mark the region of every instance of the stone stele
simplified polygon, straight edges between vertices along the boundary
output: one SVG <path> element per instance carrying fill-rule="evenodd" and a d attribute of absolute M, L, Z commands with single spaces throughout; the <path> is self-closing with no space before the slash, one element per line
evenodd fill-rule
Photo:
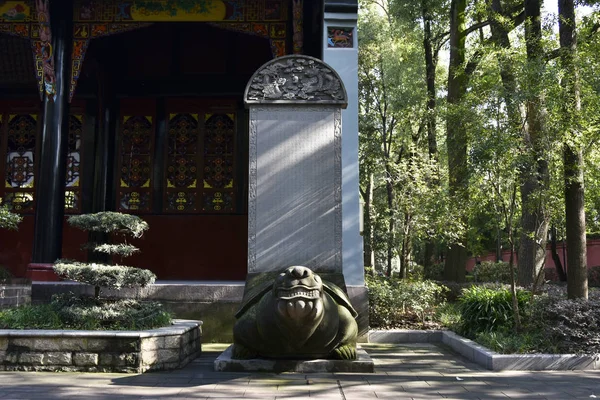
<path fill-rule="evenodd" d="M 356 360 L 357 324 L 355 318 L 357 314 L 343 290 L 336 285 L 323 279 L 310 269 L 302 266 L 292 266 L 279 273 L 266 273 L 258 274 L 248 280 L 241 308 L 236 315 L 237 320 L 234 326 L 234 344 L 232 354 L 232 359 L 274 358 L 279 359 L 329 359 Z"/>

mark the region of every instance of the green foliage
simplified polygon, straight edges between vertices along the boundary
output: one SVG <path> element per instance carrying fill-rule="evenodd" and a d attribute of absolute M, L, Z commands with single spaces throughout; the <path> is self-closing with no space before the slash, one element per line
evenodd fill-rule
<path fill-rule="evenodd" d="M 499 331 L 487 331 L 478 333 L 475 339 L 476 342 L 488 348 L 493 351 L 503 354 L 518 354 L 537 353 L 541 348 L 548 349 L 552 353 L 557 352 L 550 349 L 554 346 L 542 332 L 526 332 L 516 335 L 512 332 L 503 330 Z"/>
<path fill-rule="evenodd" d="M 76 215 L 69 217 L 68 221 L 71 226 L 87 231 L 110 233 L 114 232 L 129 235 L 137 238 L 141 237 L 148 228 L 148 224 L 138 216 L 109 211 L 92 214 L 88 214 Z"/>
<path fill-rule="evenodd" d="M 157 277 L 151 271 L 144 269 L 115 265 L 96 264 L 94 263 L 90 264 L 67 260 L 58 260 L 54 265 L 54 271 L 60 276 L 67 279 L 100 287 L 104 287 L 118 289 L 125 287 L 130 287 L 145 286 L 154 282 Z"/>
<path fill-rule="evenodd" d="M 424 279 L 429 280 L 439 281 L 443 280 L 444 267 L 444 263 L 437 263 L 433 264 L 429 267 L 424 269 Z"/>
<path fill-rule="evenodd" d="M 439 322 L 443 326 L 447 328 L 456 330 L 461 318 L 460 308 L 457 303 L 452 303 L 448 302 L 446 303 L 442 303 L 436 310 L 435 316 L 435 320 Z"/>
<path fill-rule="evenodd" d="M 63 324 L 73 329 L 99 330 L 114 329 L 119 330 L 123 329 L 134 330 L 148 329 L 171 325 L 171 315 L 164 310 L 159 302 L 143 302 L 131 299 L 103 300 L 87 297 L 77 297 L 71 293 L 53 296 L 52 303 Z"/>
<path fill-rule="evenodd" d="M 6 206 L 0 206 L 0 228 L 8 229 L 13 230 L 17 230 L 19 224 L 22 220 L 22 216 L 11 212 Z"/>
<path fill-rule="evenodd" d="M 147 303 L 134 300 L 124 300 L 102 301 L 92 298 L 82 298 L 70 294 L 54 295 L 51 303 L 42 305 L 30 305 L 0 311 L 0 329 L 65 329 L 88 330 L 136 330 L 149 329 L 171 325 L 171 315 L 164 311 L 160 303 L 153 302 Z"/>
<path fill-rule="evenodd" d="M 55 307 L 46 303 L 45 305 L 27 305 L 16 308 L 11 308 L 4 310 L 0 310 L 0 329 L 61 329 L 65 327 L 61 322 Z"/>
<path fill-rule="evenodd" d="M 474 339 L 480 332 L 501 331 L 510 331 L 513 326 L 513 315 L 512 298 L 510 289 L 506 287 L 502 287 L 495 289 L 475 285 L 463 290 L 461 297 L 459 299 L 461 318 L 460 324 L 458 328 L 458 332 L 463 335 Z M 524 314 L 526 306 L 531 298 L 531 293 L 523 290 L 517 290 L 517 296 L 520 312 Z"/>
<path fill-rule="evenodd" d="M 498 262 L 484 261 L 475 266 L 473 270 L 473 275 L 475 282 L 490 282 L 507 283 L 507 284 L 511 282 L 509 264 L 504 262 Z"/>
<path fill-rule="evenodd" d="M 473 284 L 469 282 L 461 282 L 463 283 L 448 281 L 438 281 L 437 283 L 447 288 L 447 290 L 445 293 L 445 297 L 447 302 L 453 303 L 457 302 L 462 293 L 463 289 L 470 288 Z"/>
<path fill-rule="evenodd" d="M 106 244 L 86 243 L 82 248 L 91 250 L 95 252 L 105 253 L 111 255 L 118 255 L 122 257 L 127 257 L 139 252 L 139 249 L 132 245 L 123 243 L 119 244 Z"/>
<path fill-rule="evenodd" d="M 588 270 L 588 285 L 591 287 L 600 287 L 600 266 L 596 266 L 594 267 L 590 267 Z"/>
<path fill-rule="evenodd" d="M 446 288 L 431 281 L 417 282 L 408 282 L 410 281 L 367 276 L 367 283 L 369 298 L 369 315 L 371 327 L 387 328 L 401 326 L 405 320 L 413 320 L 417 318 L 422 324 L 427 320 L 431 320 L 438 306 L 444 303 L 444 294 Z"/>
<path fill-rule="evenodd" d="M 137 268 L 115 265 L 116 266 L 94 263 L 90 264 L 67 260 L 57 260 L 54 266 L 54 271 L 61 277 L 95 286 L 95 297 L 99 298 L 101 287 L 117 289 L 128 287 L 145 286 L 154 282 L 156 277 L 151 271 Z M 102 212 L 94 214 L 83 214 L 69 217 L 70 224 L 81 229 L 98 232 L 119 234 L 124 236 L 128 235 L 139 238 L 148 227 L 147 223 L 137 216 L 113 212 Z M 97 252 L 119 255 L 123 257 L 131 255 L 139 250 L 135 247 L 126 243 L 86 243 L 83 248 L 91 249 Z"/>
<path fill-rule="evenodd" d="M 543 308 L 544 334 L 554 342 L 559 353 L 587 353 L 591 354 L 600 353 L 600 300 L 596 299 L 591 299 L 588 301 L 582 299 L 572 300 L 560 300 L 549 298 L 545 303 Z"/>
<path fill-rule="evenodd" d="M 5 268 L 0 266 L 0 284 L 10 282 L 12 278 L 12 275 L 9 270 Z"/>

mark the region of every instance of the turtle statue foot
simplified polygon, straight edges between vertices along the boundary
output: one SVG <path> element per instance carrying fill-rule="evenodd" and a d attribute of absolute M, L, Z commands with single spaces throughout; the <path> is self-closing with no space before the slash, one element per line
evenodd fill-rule
<path fill-rule="evenodd" d="M 233 346 L 232 353 L 232 358 L 235 359 L 251 359 L 256 358 L 258 357 L 258 353 L 242 345 L 238 344 L 234 344 Z"/>
<path fill-rule="evenodd" d="M 333 359 L 346 360 L 357 360 L 356 345 L 350 344 L 345 344 L 347 345 L 342 345 L 334 349 L 329 358 Z"/>

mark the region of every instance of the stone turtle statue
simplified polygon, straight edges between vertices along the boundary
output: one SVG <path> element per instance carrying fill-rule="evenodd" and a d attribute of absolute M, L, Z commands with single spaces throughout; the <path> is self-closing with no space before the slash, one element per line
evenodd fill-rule
<path fill-rule="evenodd" d="M 232 355 L 233 359 L 267 358 L 290 359 L 315 359 L 319 358 L 352 360 L 356 359 L 356 341 L 358 329 L 355 318 L 357 314 L 344 291 L 333 283 L 325 281 L 310 269 L 302 266 L 291 266 L 281 273 L 274 279 L 267 279 L 253 285 L 248 282 L 241 308 L 236 315 L 237 320 L 233 328 L 234 344 Z"/>

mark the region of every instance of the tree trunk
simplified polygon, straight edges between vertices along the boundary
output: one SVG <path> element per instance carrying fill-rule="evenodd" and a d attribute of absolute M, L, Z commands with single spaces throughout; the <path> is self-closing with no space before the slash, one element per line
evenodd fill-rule
<path fill-rule="evenodd" d="M 449 112 L 447 118 L 447 142 L 448 152 L 449 186 L 453 207 L 462 209 L 468 202 L 467 138 L 466 129 L 460 107 L 461 101 L 466 91 L 467 79 L 464 69 L 466 36 L 465 26 L 466 0 L 452 0 L 451 4 L 450 25 L 450 60 L 448 82 L 448 92 L 447 99 Z M 460 282 L 465 281 L 466 247 L 466 235 L 462 235 L 462 243 L 452 243 L 447 256 L 444 271 L 444 279 Z M 462 212 L 460 217 L 462 224 L 466 226 L 466 217 Z"/>
<path fill-rule="evenodd" d="M 422 0 L 422 15 L 424 22 L 424 38 L 423 43 L 425 56 L 427 96 L 427 128 L 428 150 L 430 158 L 437 160 L 436 120 L 436 89 L 435 85 L 436 77 L 436 64 L 434 54 L 432 39 L 431 26 L 432 18 L 428 0 Z"/>
<path fill-rule="evenodd" d="M 402 243 L 400 271 L 399 277 L 406 280 L 408 272 L 408 265 L 412 251 L 412 244 L 410 228 L 411 221 L 410 214 L 406 211 L 404 222 L 404 232 Z"/>
<path fill-rule="evenodd" d="M 363 194 L 364 207 L 363 212 L 363 231 L 364 253 L 364 267 L 369 267 L 374 268 L 375 264 L 374 239 L 374 233 L 372 221 L 372 207 L 374 184 L 374 178 L 372 172 L 369 176 L 366 190 Z"/>
<path fill-rule="evenodd" d="M 538 280 L 542 278 L 541 270 L 544 266 L 548 226 L 548 215 L 545 197 L 549 179 L 546 152 L 544 148 L 545 124 L 546 113 L 545 106 L 545 93 L 541 83 L 544 69 L 541 21 L 541 0 L 525 0 L 525 35 L 529 76 L 526 83 L 529 86 L 526 91 L 527 123 L 523 138 L 524 147 L 529 161 L 520 173 L 522 210 L 521 218 L 522 232 L 520 239 L 518 259 L 518 283 L 523 286 L 539 284 Z"/>
<path fill-rule="evenodd" d="M 386 171 L 386 187 L 387 193 L 388 213 L 389 219 L 388 228 L 387 259 L 386 272 L 386 276 L 391 277 L 392 273 L 392 263 L 394 255 L 395 239 L 395 223 L 394 200 L 394 196 L 393 185 L 391 175 L 391 168 L 387 163 L 385 167 Z"/>
<path fill-rule="evenodd" d="M 432 18 L 429 0 L 422 0 L 421 4 L 422 16 L 424 23 L 424 35 L 423 42 L 425 59 L 425 63 L 427 95 L 426 125 L 427 131 L 428 151 L 430 160 L 438 161 L 438 157 L 436 131 L 436 77 L 437 57 L 434 53 L 431 28 Z M 427 277 L 427 272 L 433 268 L 435 255 L 434 254 L 436 246 L 433 238 L 427 238 L 425 242 L 423 265 Z M 429 184 L 439 186 L 439 180 L 436 175 L 436 179 Z"/>
<path fill-rule="evenodd" d="M 567 282 L 567 277 L 565 273 L 559 256 L 557 252 L 557 237 L 556 230 L 555 226 L 551 226 L 551 255 L 554 262 L 558 277 L 560 282 Z"/>
<path fill-rule="evenodd" d="M 566 135 L 563 147 L 565 191 L 566 234 L 568 265 L 568 277 L 567 288 L 568 298 L 588 298 L 588 291 L 585 222 L 583 160 L 579 134 L 580 95 L 579 90 L 577 62 L 577 49 L 575 7 L 574 0 L 559 0 L 559 30 L 561 53 L 560 61 L 564 74 L 562 84 L 564 92 L 562 116 Z"/>

